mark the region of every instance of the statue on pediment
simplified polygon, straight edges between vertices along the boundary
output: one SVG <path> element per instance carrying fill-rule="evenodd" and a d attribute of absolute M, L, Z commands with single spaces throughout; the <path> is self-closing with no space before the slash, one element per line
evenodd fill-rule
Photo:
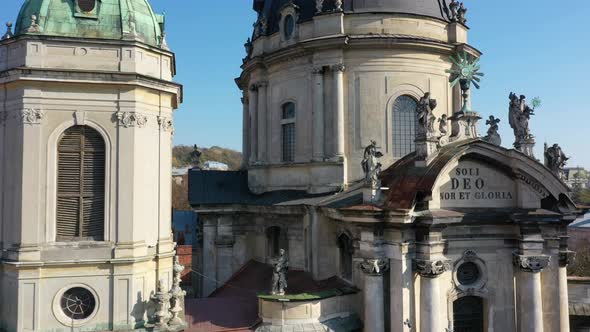
<path fill-rule="evenodd" d="M 566 156 L 562 149 L 557 143 L 552 146 L 546 149 L 545 154 L 545 163 L 548 168 L 556 175 L 560 178 L 563 178 L 564 176 L 563 170 L 567 163 L 570 158 Z"/>
<path fill-rule="evenodd" d="M 437 101 L 430 98 L 430 92 L 427 92 L 420 100 L 417 107 L 416 111 L 418 114 L 418 125 L 417 132 L 418 136 L 422 136 L 431 137 L 435 135 L 435 124 L 436 118 L 433 113 L 434 110 L 437 106 Z"/>
<path fill-rule="evenodd" d="M 487 132 L 487 136 L 483 139 L 486 141 L 492 144 L 499 146 L 501 145 L 501 138 L 499 134 L 499 124 L 501 120 L 496 118 L 493 115 L 488 118 L 490 119 L 486 121 L 486 125 L 490 126 Z"/>
<path fill-rule="evenodd" d="M 372 188 L 376 188 L 380 186 L 379 181 L 379 175 L 381 171 L 383 165 L 377 160 L 384 156 L 378 149 L 376 141 L 371 141 L 371 144 L 365 148 L 362 163 L 361 163 L 363 171 L 365 175 L 365 182 L 370 183 Z"/>

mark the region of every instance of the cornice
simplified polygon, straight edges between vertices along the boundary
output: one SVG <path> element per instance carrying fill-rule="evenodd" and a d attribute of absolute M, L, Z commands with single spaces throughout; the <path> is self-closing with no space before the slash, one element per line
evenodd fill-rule
<path fill-rule="evenodd" d="M 36 68 L 19 67 L 0 72 L 0 84 L 5 84 L 10 82 L 23 81 L 53 82 L 58 81 L 62 83 L 117 85 L 135 85 L 166 92 L 177 95 L 180 103 L 182 99 L 182 85 L 171 81 L 163 80 L 145 75 L 134 73 L 103 71 L 95 71 L 79 70 Z"/>

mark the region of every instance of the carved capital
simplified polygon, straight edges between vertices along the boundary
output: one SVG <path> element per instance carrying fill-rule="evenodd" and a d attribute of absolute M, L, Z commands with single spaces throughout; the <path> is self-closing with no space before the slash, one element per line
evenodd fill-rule
<path fill-rule="evenodd" d="M 338 64 L 332 65 L 332 67 L 331 67 L 334 72 L 344 72 L 346 70 L 346 66 L 344 64 L 340 63 Z"/>
<path fill-rule="evenodd" d="M 268 81 L 261 81 L 257 83 L 256 84 L 256 85 L 258 89 L 262 88 L 266 88 L 268 85 Z"/>
<path fill-rule="evenodd" d="M 251 84 L 249 87 L 249 91 L 253 92 L 257 92 L 258 90 L 258 88 L 256 84 Z"/>
<path fill-rule="evenodd" d="M 39 124 L 43 118 L 44 118 L 45 114 L 42 110 L 38 109 L 25 109 L 20 112 L 20 113 L 22 120 L 24 124 Z"/>
<path fill-rule="evenodd" d="M 547 267 L 550 261 L 550 256 L 542 255 L 522 255 L 515 253 L 513 259 L 514 265 L 522 271 L 527 272 L 537 273 L 542 271 L 543 269 Z"/>
<path fill-rule="evenodd" d="M 320 75 L 324 73 L 324 68 L 320 66 L 316 67 L 313 67 L 312 69 L 312 73 L 315 75 Z"/>
<path fill-rule="evenodd" d="M 566 267 L 574 262 L 576 257 L 576 252 L 567 250 L 569 251 L 565 251 L 559 252 L 559 266 L 562 267 Z"/>
<path fill-rule="evenodd" d="M 173 132 L 174 128 L 173 126 L 173 122 L 172 118 L 167 117 L 163 116 L 158 116 L 158 123 L 160 127 L 160 129 L 164 132 Z"/>
<path fill-rule="evenodd" d="M 366 259 L 359 264 L 360 269 L 366 274 L 376 276 L 380 276 L 389 269 L 389 264 L 388 260 L 384 259 Z"/>
<path fill-rule="evenodd" d="M 417 272 L 423 277 L 431 278 L 435 278 L 441 275 L 445 272 L 451 270 L 451 266 L 449 262 L 444 260 L 424 260 L 416 259 L 415 262 Z"/>
<path fill-rule="evenodd" d="M 114 116 L 120 126 L 127 128 L 132 127 L 138 126 L 136 127 L 142 128 L 146 126 L 148 121 L 147 116 L 138 113 L 128 112 L 117 112 Z"/>

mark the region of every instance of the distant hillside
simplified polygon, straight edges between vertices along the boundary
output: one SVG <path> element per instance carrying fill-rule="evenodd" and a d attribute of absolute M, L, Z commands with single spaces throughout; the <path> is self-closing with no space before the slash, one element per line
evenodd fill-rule
<path fill-rule="evenodd" d="M 202 165 L 206 161 L 214 161 L 224 163 L 228 165 L 230 170 L 236 170 L 240 169 L 242 158 L 242 153 L 233 150 L 215 146 L 208 148 L 198 147 L 201 152 L 200 161 Z M 184 167 L 193 166 L 192 153 L 194 149 L 193 146 L 181 145 L 173 147 L 173 167 L 179 168 Z"/>

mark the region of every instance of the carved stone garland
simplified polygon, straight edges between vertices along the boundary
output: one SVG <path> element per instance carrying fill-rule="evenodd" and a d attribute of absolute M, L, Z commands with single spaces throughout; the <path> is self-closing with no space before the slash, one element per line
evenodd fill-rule
<path fill-rule="evenodd" d="M 162 131 L 167 132 L 174 132 L 173 120 L 171 118 L 163 116 L 158 116 L 158 123 Z"/>
<path fill-rule="evenodd" d="M 21 111 L 21 117 L 24 124 L 37 124 L 44 118 L 45 114 L 42 110 L 38 109 L 25 109 Z"/>
<path fill-rule="evenodd" d="M 146 126 L 148 121 L 147 116 L 138 113 L 128 112 L 115 112 L 115 117 L 118 122 L 120 126 L 127 128 L 136 126 L 142 128 Z"/>

